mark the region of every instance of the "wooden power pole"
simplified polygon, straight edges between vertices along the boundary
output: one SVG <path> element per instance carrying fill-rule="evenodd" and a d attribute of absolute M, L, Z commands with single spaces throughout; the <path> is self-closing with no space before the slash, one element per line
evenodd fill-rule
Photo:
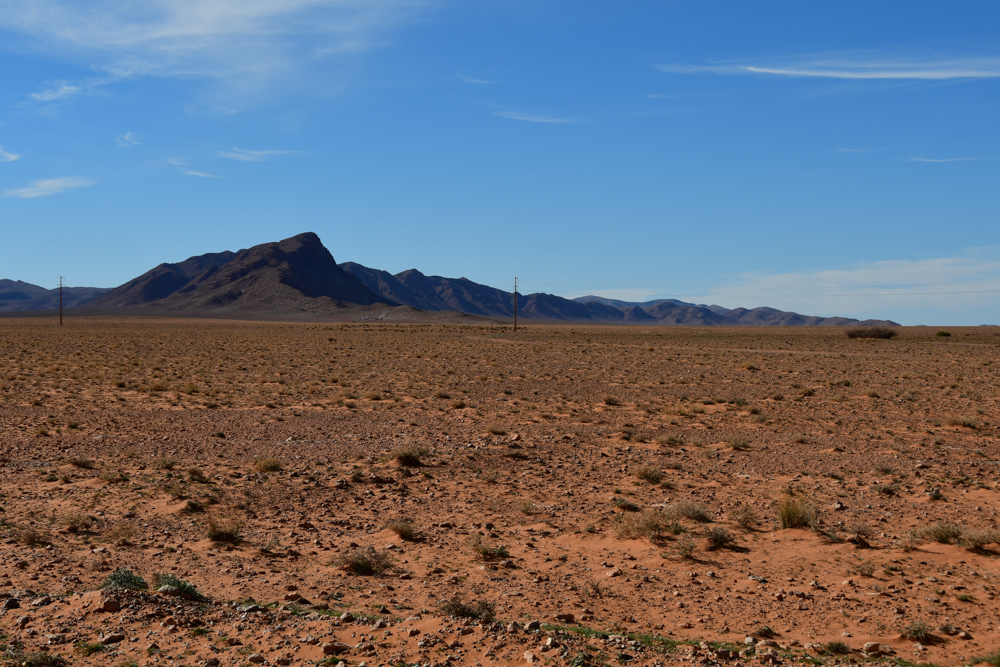
<path fill-rule="evenodd" d="M 517 277 L 515 277 L 514 286 L 514 330 L 516 333 L 517 327 Z"/>
<path fill-rule="evenodd" d="M 60 275 L 59 284 L 59 325 L 63 327 L 63 292 L 64 278 Z"/>

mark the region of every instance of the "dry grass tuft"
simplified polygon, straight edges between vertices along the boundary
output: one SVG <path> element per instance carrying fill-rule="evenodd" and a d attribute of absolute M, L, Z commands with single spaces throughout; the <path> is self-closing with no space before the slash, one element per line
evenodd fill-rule
<path fill-rule="evenodd" d="M 482 536 L 478 534 L 474 534 L 470 537 L 469 546 L 476 555 L 482 560 L 488 561 L 505 559 L 510 557 L 509 552 L 505 546 L 492 546 L 484 540 Z"/>
<path fill-rule="evenodd" d="M 334 562 L 335 566 L 350 574 L 361 576 L 380 576 L 390 573 L 396 569 L 392 559 L 387 551 L 379 551 L 371 546 L 359 546 L 345 552 L 336 558 Z"/>
<path fill-rule="evenodd" d="M 406 517 L 399 517 L 386 522 L 383 527 L 391 531 L 404 540 L 411 541 L 416 538 L 416 532 L 413 520 Z"/>
<path fill-rule="evenodd" d="M 881 339 L 890 339 L 896 337 L 899 333 L 898 331 L 889 327 L 872 326 L 870 327 L 862 327 L 852 328 L 845 331 L 845 335 L 849 338 L 854 339 L 858 338 Z"/>
<path fill-rule="evenodd" d="M 463 602 L 460 595 L 456 593 L 453 597 L 442 600 L 438 605 L 439 608 L 445 615 L 457 618 L 467 618 L 487 622 L 492 621 L 495 615 L 495 604 L 480 599 L 470 603 Z"/>
<path fill-rule="evenodd" d="M 620 539 L 646 539 L 655 540 L 670 528 L 673 522 L 670 514 L 661 509 L 649 509 L 639 512 L 630 512 L 617 515 L 613 525 L 616 535 Z"/>
<path fill-rule="evenodd" d="M 657 467 L 649 465 L 640 465 L 635 470 L 634 474 L 639 479 L 654 484 L 658 484 L 664 479 L 664 473 Z"/>
<path fill-rule="evenodd" d="M 259 457 L 254 461 L 253 470 L 258 473 L 277 472 L 281 471 L 283 466 L 279 458 L 273 457 Z"/>
<path fill-rule="evenodd" d="M 244 524 L 242 521 L 231 517 L 223 517 L 209 516 L 206 522 L 207 537 L 213 541 L 234 544 L 238 544 L 242 539 L 242 531 Z"/>
<path fill-rule="evenodd" d="M 778 516 L 779 524 L 782 529 L 809 528 L 815 525 L 817 518 L 816 511 L 810 502 L 806 499 L 786 494 L 778 504 Z"/>

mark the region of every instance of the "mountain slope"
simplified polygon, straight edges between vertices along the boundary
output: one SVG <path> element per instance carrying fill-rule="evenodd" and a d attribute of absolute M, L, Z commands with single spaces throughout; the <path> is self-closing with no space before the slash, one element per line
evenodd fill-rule
<path fill-rule="evenodd" d="M 219 253 L 194 257 L 178 264 L 162 265 L 90 303 L 93 308 L 123 307 L 211 314 L 240 313 L 263 314 L 296 311 L 316 312 L 346 305 L 395 304 L 370 290 L 354 275 L 341 269 L 315 233 L 304 233 L 279 242 L 263 244 L 234 253 Z"/>
<path fill-rule="evenodd" d="M 450 278 L 426 275 L 415 269 L 406 270 L 395 275 L 351 262 L 339 265 L 355 275 L 371 289 L 375 290 L 385 298 L 416 308 L 439 311 L 450 310 L 486 317 L 514 318 L 514 293 L 477 283 L 464 278 Z M 526 318 L 565 321 L 621 322 L 626 318 L 622 310 L 602 304 L 584 304 L 549 294 L 539 293 L 524 295 L 518 293 L 518 316 Z"/>
<path fill-rule="evenodd" d="M 226 251 L 218 253 L 211 253 L 193 257 L 179 263 L 165 263 L 105 294 L 90 305 L 93 307 L 114 308 L 143 305 L 166 298 L 196 278 L 212 273 L 232 258 L 236 253 Z"/>
<path fill-rule="evenodd" d="M 0 279 L 0 312 L 20 312 L 50 310 L 55 310 L 59 308 L 59 288 L 48 289 L 25 282 L 6 279 Z M 103 288 L 81 287 L 63 287 L 63 307 L 67 309 L 77 307 L 92 301 L 108 290 Z"/>

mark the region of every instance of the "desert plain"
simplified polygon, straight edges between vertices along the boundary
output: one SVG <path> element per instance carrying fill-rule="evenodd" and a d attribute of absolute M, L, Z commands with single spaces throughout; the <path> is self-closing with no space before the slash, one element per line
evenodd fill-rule
<path fill-rule="evenodd" d="M 842 327 L 734 328 L 531 325 L 517 331 L 495 324 L 281 323 L 142 318 L 68 318 L 63 328 L 50 318 L 0 318 L 0 660 L 25 665 L 440 665 L 903 664 L 1000 664 L 998 478 L 1000 329 L 992 328 L 902 328 L 893 340 L 848 339 Z"/>

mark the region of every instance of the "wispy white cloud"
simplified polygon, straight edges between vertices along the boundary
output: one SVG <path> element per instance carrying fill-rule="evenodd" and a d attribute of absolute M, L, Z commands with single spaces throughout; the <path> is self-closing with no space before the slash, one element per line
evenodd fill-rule
<path fill-rule="evenodd" d="M 40 92 L 30 94 L 30 97 L 36 101 L 47 102 L 62 100 L 73 97 L 79 94 L 83 91 L 83 87 L 79 85 L 73 85 L 68 83 L 62 82 Z"/>
<path fill-rule="evenodd" d="M 130 131 L 127 131 L 126 133 L 117 137 L 116 140 L 118 146 L 127 147 L 138 145 L 142 142 L 137 134 Z"/>
<path fill-rule="evenodd" d="M 301 151 L 281 150 L 249 150 L 233 148 L 231 152 L 217 152 L 217 156 L 229 159 L 254 162 L 263 161 L 273 156 L 298 154 Z"/>
<path fill-rule="evenodd" d="M 757 273 L 743 274 L 737 281 L 714 288 L 703 299 L 729 307 L 750 307 L 761 305 L 811 314 L 832 314 L 867 317 L 890 311 L 901 312 L 936 309 L 943 314 L 982 308 L 984 319 L 1000 316 L 996 304 L 1000 289 L 1000 247 L 970 249 L 958 256 L 907 260 L 890 260 L 860 263 L 846 268 L 773 274 Z"/>
<path fill-rule="evenodd" d="M 535 123 L 566 124 L 578 122 L 574 119 L 526 114 L 515 112 L 500 111 L 493 114 L 503 118 L 509 119 Z"/>
<path fill-rule="evenodd" d="M 20 155 L 8 152 L 4 150 L 2 145 L 0 145 L 0 163 L 8 162 L 12 162 L 20 159 Z"/>
<path fill-rule="evenodd" d="M 184 170 L 183 175 L 205 178 L 217 179 L 222 177 L 218 175 L 203 172 Z"/>
<path fill-rule="evenodd" d="M 316 65 L 330 58 L 369 50 L 384 43 L 388 32 L 416 13 L 444 0 L 87 0 L 3 0 L 0 4 L 0 28 L 7 30 L 7 43 L 94 68 L 99 73 L 97 84 L 149 76 L 175 76 L 213 81 L 230 95 L 250 96 L 267 88 L 291 85 L 306 70 L 318 76 Z M 62 83 L 31 96 L 38 101 L 65 99 L 85 91 L 93 82 Z M 336 75 L 328 66 L 323 71 L 329 76 Z M 315 76 L 304 78 L 315 85 Z"/>
<path fill-rule="evenodd" d="M 491 85 L 495 83 L 495 81 L 483 79 L 475 77 L 468 76 L 460 74 L 456 74 L 456 78 L 466 83 L 481 85 Z"/>
<path fill-rule="evenodd" d="M 1000 57 L 995 56 L 961 59 L 895 58 L 861 53 L 824 56 L 815 56 L 756 62 L 737 62 L 703 65 L 669 64 L 656 66 L 660 71 L 678 74 L 763 75 L 779 77 L 844 79 L 853 80 L 936 80 L 1000 78 Z"/>
<path fill-rule="evenodd" d="M 964 162 L 969 161 L 977 161 L 987 158 L 975 157 L 965 157 L 943 158 L 911 157 L 904 160 L 911 162 L 936 163 Z"/>
<path fill-rule="evenodd" d="M 170 164 L 176 166 L 183 166 L 186 164 L 185 161 L 180 158 L 174 157 L 170 157 L 165 160 Z"/>
<path fill-rule="evenodd" d="M 39 180 L 33 182 L 26 187 L 6 190 L 2 197 L 28 199 L 53 195 L 71 189 L 90 186 L 95 183 L 87 178 L 78 176 Z"/>
<path fill-rule="evenodd" d="M 857 148 L 837 147 L 829 150 L 829 152 L 840 153 L 858 153 L 871 152 L 879 149 L 865 148 Z"/>

